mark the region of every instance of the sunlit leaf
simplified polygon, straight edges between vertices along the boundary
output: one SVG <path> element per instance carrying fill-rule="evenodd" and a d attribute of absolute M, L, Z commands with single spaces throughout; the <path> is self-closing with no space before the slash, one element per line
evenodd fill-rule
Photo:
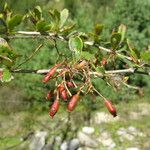
<path fill-rule="evenodd" d="M 122 34 L 121 35 L 121 42 L 124 41 L 125 36 L 127 28 L 126 27 L 124 24 L 121 24 L 118 29 L 118 33 Z"/>
<path fill-rule="evenodd" d="M 11 79 L 11 74 L 9 70 L 5 68 L 3 71 L 2 81 L 5 82 L 9 82 Z"/>
<path fill-rule="evenodd" d="M 105 72 L 105 71 L 104 67 L 102 67 L 98 66 L 97 68 L 96 66 L 96 71 L 104 74 Z"/>
<path fill-rule="evenodd" d="M 83 42 L 81 38 L 77 36 L 78 37 L 71 37 L 69 40 L 69 47 L 71 51 L 81 53 L 81 52 L 83 48 Z"/>
<path fill-rule="evenodd" d="M 150 51 L 144 51 L 146 52 L 142 52 L 141 55 L 141 59 L 145 61 L 150 64 Z"/>
<path fill-rule="evenodd" d="M 67 9 L 63 9 L 60 14 L 60 28 L 62 28 L 66 22 L 68 18 L 69 14 L 69 11 Z"/>
<path fill-rule="evenodd" d="M 81 57 L 87 60 L 93 60 L 94 59 L 94 55 L 88 52 L 84 51 L 83 50 L 81 55 L 83 56 Z"/>

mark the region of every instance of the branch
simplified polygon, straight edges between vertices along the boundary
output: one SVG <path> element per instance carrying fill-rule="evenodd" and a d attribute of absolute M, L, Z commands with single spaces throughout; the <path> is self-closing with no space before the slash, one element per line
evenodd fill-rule
<path fill-rule="evenodd" d="M 42 38 L 49 39 L 53 39 L 53 40 L 57 38 L 63 41 L 68 42 L 69 39 L 55 33 L 51 32 L 52 33 L 47 33 L 44 35 L 43 35 L 39 32 L 33 31 L 35 32 L 27 31 L 19 31 L 15 33 L 20 35 L 18 36 L 19 35 L 12 36 L 8 36 L 9 39 L 22 38 L 26 38 L 24 39 L 31 38 Z M 97 44 L 96 44 L 92 41 L 85 41 L 84 44 L 87 45 L 94 46 L 101 50 L 102 50 L 108 53 L 112 53 L 113 51 L 110 49 L 105 48 Z M 126 58 L 128 60 L 132 61 L 132 58 L 128 56 L 121 54 L 120 51 L 115 51 L 116 55 L 117 55 L 122 58 Z"/>
<path fill-rule="evenodd" d="M 128 73 L 135 74 L 133 73 L 146 75 L 150 76 L 150 72 L 146 72 L 138 71 L 134 68 L 128 68 L 130 69 L 115 70 L 111 70 L 105 71 L 104 75 L 105 74 L 117 74 Z M 30 70 L 16 69 L 18 70 L 13 70 L 12 73 L 26 73 L 41 74 L 47 74 L 49 71 L 49 69 L 34 70 Z M 105 76 L 101 73 L 97 72 L 89 72 L 90 75 L 93 75 L 97 77 L 102 77 Z M 61 72 L 63 70 L 61 69 L 57 69 L 57 72 Z"/>
<path fill-rule="evenodd" d="M 135 73 L 136 71 L 136 69 L 134 68 L 131 68 L 127 69 L 113 70 L 105 71 L 106 74 L 111 74 L 124 73 Z"/>

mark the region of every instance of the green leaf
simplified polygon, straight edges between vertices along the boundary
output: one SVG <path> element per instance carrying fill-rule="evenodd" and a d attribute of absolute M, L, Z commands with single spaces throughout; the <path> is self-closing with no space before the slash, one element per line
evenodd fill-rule
<path fill-rule="evenodd" d="M 21 23 L 22 19 L 22 15 L 18 15 L 20 14 L 14 16 L 9 20 L 8 25 L 8 27 L 10 31 L 11 31 L 17 26 Z"/>
<path fill-rule="evenodd" d="M 9 10 L 9 8 L 7 2 L 4 3 L 3 11 L 5 11 Z"/>
<path fill-rule="evenodd" d="M 69 14 L 69 11 L 67 9 L 63 9 L 60 14 L 60 28 L 62 28 L 66 22 L 68 18 Z"/>
<path fill-rule="evenodd" d="M 55 21 L 57 23 L 61 22 L 60 21 L 60 13 L 56 8 L 53 13 L 54 13 Z"/>
<path fill-rule="evenodd" d="M 17 59 L 16 58 L 20 56 L 20 55 L 17 54 L 6 45 L 7 46 L 1 45 L 0 46 L 0 55 L 1 61 L 0 65 L 3 66 L 3 65 L 9 67 L 10 67 L 15 63 L 13 62 Z"/>
<path fill-rule="evenodd" d="M 96 66 L 96 71 L 104 74 L 105 72 L 105 71 L 104 67 L 102 67 L 98 66 L 97 68 Z"/>
<path fill-rule="evenodd" d="M 84 51 L 83 50 L 81 55 L 84 59 L 89 60 L 94 60 L 95 59 L 94 55 L 88 52 Z"/>
<path fill-rule="evenodd" d="M 75 24 L 68 24 L 70 25 L 65 25 L 62 30 L 59 31 L 61 32 L 68 32 L 72 30 L 75 26 Z"/>
<path fill-rule="evenodd" d="M 7 27 L 6 23 L 3 19 L 0 13 L 0 32 L 1 34 L 6 32 L 7 31 Z"/>
<path fill-rule="evenodd" d="M 42 16 L 42 10 L 40 6 L 36 6 L 34 9 L 35 17 L 37 17 L 38 20 L 41 20 Z"/>
<path fill-rule="evenodd" d="M 4 82 L 9 82 L 11 79 L 11 74 L 9 70 L 5 68 L 3 71 L 3 75 L 2 80 Z"/>
<path fill-rule="evenodd" d="M 119 33 L 113 33 L 111 37 L 111 44 L 114 50 L 116 50 L 119 45 L 121 41 L 121 34 Z"/>
<path fill-rule="evenodd" d="M 135 48 L 129 40 L 128 38 L 126 42 L 127 42 L 128 49 L 130 52 L 130 53 L 133 58 L 138 59 L 140 56 L 140 54 L 138 50 L 136 49 Z"/>
<path fill-rule="evenodd" d="M 38 23 L 37 21 L 36 27 L 39 32 L 45 32 L 51 29 L 51 25 L 46 23 L 45 21 L 39 21 Z"/>
<path fill-rule="evenodd" d="M 145 61 L 150 64 L 150 51 L 144 51 L 146 52 L 142 52 L 141 55 L 141 59 Z"/>
<path fill-rule="evenodd" d="M 104 27 L 104 25 L 100 24 L 96 24 L 94 30 L 96 35 L 100 35 L 101 34 Z"/>
<path fill-rule="evenodd" d="M 126 27 L 124 24 L 121 24 L 118 29 L 118 33 L 122 34 L 121 35 L 121 42 L 124 41 L 127 28 Z"/>
<path fill-rule="evenodd" d="M 71 37 L 69 40 L 69 46 L 70 50 L 76 53 L 81 53 L 83 48 L 83 42 L 81 38 L 77 36 L 75 37 Z"/>

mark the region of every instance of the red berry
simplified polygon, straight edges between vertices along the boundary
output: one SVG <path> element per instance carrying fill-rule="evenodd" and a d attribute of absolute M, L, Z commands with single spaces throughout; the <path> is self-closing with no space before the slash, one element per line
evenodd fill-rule
<path fill-rule="evenodd" d="M 74 88 L 76 86 L 72 83 L 74 82 L 67 82 L 67 86 L 70 88 Z"/>
<path fill-rule="evenodd" d="M 117 116 L 116 108 L 112 105 L 111 101 L 107 100 L 105 100 L 105 104 L 110 113 L 115 117 Z"/>
<path fill-rule="evenodd" d="M 60 100 L 56 99 L 50 108 L 49 113 L 49 114 L 52 119 L 57 112 L 59 108 L 59 101 Z"/>
<path fill-rule="evenodd" d="M 73 95 L 67 107 L 67 109 L 69 112 L 73 111 L 75 107 L 77 104 L 77 102 L 79 98 L 79 91 L 77 94 Z"/>
<path fill-rule="evenodd" d="M 107 61 L 104 57 L 101 62 L 101 65 L 105 66 L 107 63 Z"/>

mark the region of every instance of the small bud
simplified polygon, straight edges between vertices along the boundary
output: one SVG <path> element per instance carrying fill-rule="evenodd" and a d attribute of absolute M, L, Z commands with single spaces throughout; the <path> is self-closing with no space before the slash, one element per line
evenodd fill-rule
<path fill-rule="evenodd" d="M 104 66 L 108 63 L 107 62 L 106 58 L 103 58 L 101 62 L 101 65 Z"/>

